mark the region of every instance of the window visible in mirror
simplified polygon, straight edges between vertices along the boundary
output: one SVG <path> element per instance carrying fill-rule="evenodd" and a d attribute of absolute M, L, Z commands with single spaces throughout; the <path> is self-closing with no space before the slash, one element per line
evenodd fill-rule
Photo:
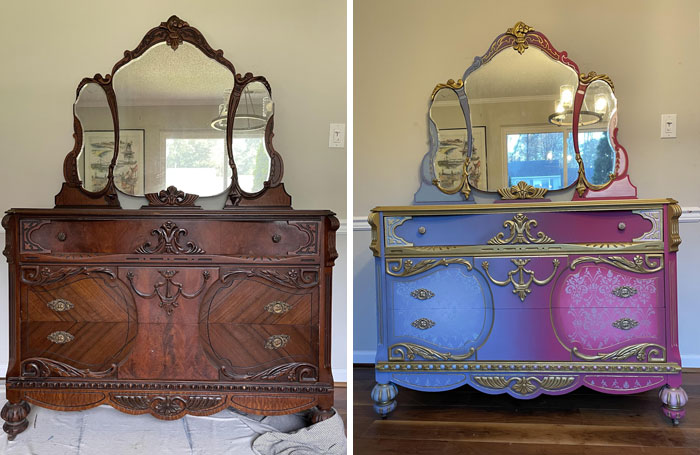
<path fill-rule="evenodd" d="M 579 131 L 579 148 L 584 164 L 587 179 L 594 184 L 603 184 L 609 181 L 610 174 L 614 172 L 615 160 L 615 154 L 610 145 L 607 131 L 603 130 L 587 130 L 585 131 Z"/>
<path fill-rule="evenodd" d="M 244 191 L 253 192 L 262 189 L 264 181 L 267 180 L 269 172 L 269 157 L 265 149 L 263 137 L 234 137 L 232 146 L 237 172 L 239 185 Z"/>
<path fill-rule="evenodd" d="M 213 195 L 221 193 L 229 186 L 231 174 L 225 149 L 225 143 L 223 138 L 186 137 L 177 135 L 181 137 L 165 137 L 166 172 L 165 179 L 166 187 L 173 185 L 189 194 L 208 195 Z"/>

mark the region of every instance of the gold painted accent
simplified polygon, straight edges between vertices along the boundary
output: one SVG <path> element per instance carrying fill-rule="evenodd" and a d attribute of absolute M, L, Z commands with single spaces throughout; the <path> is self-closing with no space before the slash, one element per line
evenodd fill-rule
<path fill-rule="evenodd" d="M 530 220 L 522 213 L 517 213 L 512 220 L 507 220 L 503 223 L 503 227 L 510 229 L 510 236 L 504 240 L 505 234 L 501 232 L 487 241 L 489 245 L 521 244 L 536 243 L 534 244 L 554 243 L 554 240 L 542 232 L 537 233 L 537 238 L 531 234 L 530 229 L 537 226 L 537 220 Z"/>
<path fill-rule="evenodd" d="M 458 192 L 462 192 L 468 200 L 471 190 L 468 180 L 468 168 L 470 161 L 469 157 L 467 157 L 464 162 L 462 169 L 462 175 L 459 184 L 453 189 L 449 189 L 442 187 L 438 179 L 433 179 L 432 183 L 442 192 L 446 194 L 455 194 Z"/>
<path fill-rule="evenodd" d="M 630 286 L 624 285 L 625 286 L 620 286 L 612 290 L 611 293 L 616 296 L 622 298 L 628 298 L 633 296 L 637 294 L 638 291 L 634 288 Z"/>
<path fill-rule="evenodd" d="M 47 302 L 47 307 L 52 310 L 58 312 L 62 312 L 70 310 L 74 308 L 74 305 L 69 301 L 65 299 L 59 298 L 54 300 Z"/>
<path fill-rule="evenodd" d="M 398 371 L 405 372 L 427 372 L 435 373 L 476 372 L 483 373 L 487 372 L 515 374 L 553 374 L 560 375 L 568 373 L 589 373 L 618 375 L 622 373 L 632 373 L 640 375 L 680 374 L 681 366 L 673 362 L 595 362 L 527 362 L 521 361 L 485 362 L 473 361 L 389 361 L 379 362 L 375 365 L 375 369 L 384 372 Z"/>
<path fill-rule="evenodd" d="M 400 258 L 396 260 L 391 260 L 387 259 L 386 264 L 386 272 L 390 275 L 400 277 L 412 276 L 442 265 L 447 266 L 451 264 L 460 264 L 465 266 L 468 270 L 472 271 L 472 265 L 468 260 L 461 258 L 455 258 L 427 259 L 419 262 L 418 264 L 414 265 L 412 260 Z"/>
<path fill-rule="evenodd" d="M 680 205 L 674 200 L 673 203 L 668 206 L 668 210 L 669 220 L 668 224 L 670 233 L 669 244 L 669 251 L 674 252 L 678 251 L 678 248 L 682 241 L 680 236 L 679 229 L 679 219 L 682 214 L 682 209 Z"/>
<path fill-rule="evenodd" d="M 71 334 L 67 332 L 63 331 L 57 331 L 53 332 L 47 336 L 47 339 L 53 343 L 58 344 L 64 344 L 73 341 L 75 337 Z"/>
<path fill-rule="evenodd" d="M 473 376 L 474 381 L 485 387 L 493 389 L 504 389 L 509 387 L 517 393 L 524 395 L 530 394 L 534 392 L 539 388 L 550 391 L 563 389 L 573 384 L 576 378 L 573 376 L 546 376 L 542 378 L 532 377 L 514 377 L 492 376 Z M 512 386 L 509 384 L 515 381 Z"/>
<path fill-rule="evenodd" d="M 412 291 L 410 295 L 415 298 L 421 300 L 427 300 L 435 296 L 435 294 L 431 291 L 427 289 L 421 288 L 413 291 Z"/>
<path fill-rule="evenodd" d="M 633 239 L 634 242 L 657 241 L 663 241 L 663 234 L 662 209 L 657 209 L 653 210 L 637 210 L 632 212 L 651 222 L 652 226 L 651 230 L 643 234 L 639 237 Z"/>
<path fill-rule="evenodd" d="M 576 266 L 582 263 L 591 262 L 597 264 L 604 263 L 623 270 L 638 273 L 654 273 L 663 269 L 663 254 L 646 254 L 644 260 L 640 255 L 636 255 L 632 261 L 626 258 L 619 256 L 610 256 L 607 258 L 586 256 L 575 259 L 570 265 L 570 269 L 574 270 Z"/>
<path fill-rule="evenodd" d="M 384 219 L 384 228 L 385 246 L 412 246 L 413 244 L 407 241 L 395 233 L 395 229 L 400 226 L 408 220 L 413 218 L 410 216 L 386 216 Z"/>
<path fill-rule="evenodd" d="M 433 256 L 437 255 L 462 256 L 511 256 L 516 255 L 539 256 L 546 256 L 570 254 L 594 254 L 607 253 L 644 254 L 660 254 L 664 252 L 663 242 L 645 242 L 641 243 L 618 243 L 560 244 L 553 244 L 497 245 L 493 246 L 483 245 L 426 246 L 403 247 L 394 247 L 385 249 L 386 258 Z"/>
<path fill-rule="evenodd" d="M 538 280 L 535 276 L 535 272 L 524 267 L 530 262 L 530 259 L 510 259 L 517 267 L 516 269 L 508 272 L 506 281 L 499 281 L 492 277 L 489 272 L 489 264 L 486 260 L 482 262 L 482 266 L 488 278 L 495 284 L 499 286 L 506 286 L 511 283 L 514 288 L 512 292 L 518 295 L 521 301 L 524 301 L 527 295 L 531 293 L 530 286 L 533 282 L 539 286 L 543 286 L 547 284 L 553 279 L 560 264 L 559 259 L 553 259 L 553 272 L 549 277 L 543 280 Z M 530 275 L 529 281 L 524 281 L 524 274 Z M 513 279 L 516 274 L 518 275 L 518 283 Z"/>
<path fill-rule="evenodd" d="M 440 89 L 446 88 L 450 88 L 454 90 L 459 89 L 463 87 L 463 80 L 459 78 L 456 82 L 452 79 L 450 79 L 444 84 L 440 83 L 436 85 L 431 95 L 431 100 L 434 100 L 437 93 Z"/>
<path fill-rule="evenodd" d="M 290 336 L 283 334 L 279 335 L 274 335 L 268 338 L 266 342 L 264 347 L 270 350 L 274 350 L 282 348 L 290 341 Z"/>
<path fill-rule="evenodd" d="M 412 322 L 411 325 L 416 328 L 422 330 L 426 330 L 431 328 L 435 326 L 435 322 L 429 319 L 425 318 L 421 318 Z"/>
<path fill-rule="evenodd" d="M 580 198 L 583 197 L 587 189 L 594 191 L 599 191 L 604 189 L 610 185 L 617 177 L 616 173 L 609 174 L 609 181 L 602 184 L 593 184 L 586 178 L 584 163 L 579 153 L 575 153 L 575 159 L 578 164 L 578 176 L 575 188 Z"/>
<path fill-rule="evenodd" d="M 587 85 L 591 84 L 594 80 L 602 80 L 606 82 L 611 88 L 614 94 L 615 87 L 614 89 L 614 84 L 612 80 L 608 75 L 604 74 L 599 74 L 594 71 L 592 71 L 587 74 L 581 73 L 579 75 L 579 80 L 583 85 Z"/>
<path fill-rule="evenodd" d="M 264 306 L 264 309 L 269 312 L 275 314 L 283 314 L 289 311 L 293 307 L 285 302 L 279 301 L 273 301 Z"/>
<path fill-rule="evenodd" d="M 635 320 L 628 318 L 622 318 L 618 320 L 613 322 L 612 325 L 614 327 L 623 330 L 630 330 L 635 327 L 639 326 L 639 322 Z"/>
<path fill-rule="evenodd" d="M 497 190 L 503 200 L 520 199 L 542 199 L 549 189 L 535 187 L 530 185 L 523 181 L 519 181 L 516 185 L 509 187 L 502 188 Z"/>
<path fill-rule="evenodd" d="M 587 355 L 580 353 L 576 347 L 572 348 L 571 352 L 576 356 L 584 360 L 625 360 L 634 356 L 641 362 L 645 361 L 650 362 L 666 362 L 666 348 L 660 345 L 649 343 L 642 343 L 625 347 L 610 353 L 599 353 L 596 355 Z"/>
<path fill-rule="evenodd" d="M 507 35 L 515 36 L 515 42 L 513 43 L 513 47 L 519 54 L 523 54 L 523 53 L 528 47 L 525 37 L 529 33 L 535 30 L 521 21 L 518 21 L 512 28 L 508 28 L 506 32 Z"/>
<path fill-rule="evenodd" d="M 414 360 L 416 355 L 420 356 L 426 359 L 439 360 L 453 360 L 457 361 L 464 360 L 474 355 L 475 351 L 474 347 L 470 347 L 466 354 L 460 355 L 453 355 L 449 352 L 443 353 L 437 351 L 414 343 L 398 343 L 389 347 L 388 352 L 389 360 L 397 360 L 401 361 L 406 360 Z"/>
<path fill-rule="evenodd" d="M 676 200 L 669 198 L 664 199 L 629 199 L 565 201 L 537 202 L 524 201 L 516 205 L 520 209 L 531 209 L 544 212 L 579 211 L 599 210 L 603 211 L 641 209 L 645 208 L 652 209 L 662 205 L 677 204 Z M 399 206 L 378 206 L 372 209 L 372 212 L 385 212 L 391 216 L 411 216 L 433 214 L 437 213 L 444 214 L 489 213 L 512 212 L 513 206 L 509 204 L 456 204 L 452 205 L 421 205 Z"/>
<path fill-rule="evenodd" d="M 371 228 L 371 235 L 370 250 L 373 252 L 374 256 L 379 256 L 381 252 L 381 248 L 379 242 L 379 228 L 380 214 L 376 212 L 371 212 L 368 217 L 368 223 Z"/>

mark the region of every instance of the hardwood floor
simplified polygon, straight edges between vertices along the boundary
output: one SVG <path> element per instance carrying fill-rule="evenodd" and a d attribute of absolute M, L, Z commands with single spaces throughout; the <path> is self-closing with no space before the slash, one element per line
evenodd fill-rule
<path fill-rule="evenodd" d="M 467 386 L 448 392 L 426 393 L 399 387 L 398 408 L 384 421 L 373 412 L 370 392 L 375 383 L 373 367 L 356 367 L 354 371 L 354 453 L 392 455 L 452 454 L 525 455 L 530 454 L 643 455 L 652 454 L 681 455 L 700 454 L 700 371 L 683 373 L 683 386 L 689 397 L 686 416 L 678 427 L 673 427 L 669 419 L 662 414 L 657 391 L 622 396 L 606 395 L 582 387 L 569 394 L 561 396 L 543 396 L 530 400 L 518 400 L 507 395 L 490 395 L 478 392 Z"/>

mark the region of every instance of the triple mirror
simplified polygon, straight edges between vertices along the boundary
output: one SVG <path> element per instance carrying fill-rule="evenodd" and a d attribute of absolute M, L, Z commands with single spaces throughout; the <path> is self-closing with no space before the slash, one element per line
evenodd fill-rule
<path fill-rule="evenodd" d="M 147 196 L 149 200 L 167 199 L 178 193 L 181 204 L 187 195 L 214 196 L 228 191 L 230 195 L 227 205 L 232 206 L 247 200 L 266 205 L 288 205 L 285 197 L 263 198 L 260 194 L 281 183 L 281 158 L 271 147 L 273 107 L 269 84 L 264 78 L 237 74 L 229 61 L 223 58 L 223 52 L 211 49 L 197 30 L 174 16 L 166 22 L 151 30 L 136 49 L 125 52 L 125 57 L 115 65 L 111 75 L 83 79 L 78 89 L 74 110 L 76 129 L 76 149 L 67 157 L 64 172 L 71 191 L 57 195 L 57 205 L 76 205 L 76 199 L 106 200 L 109 206 L 118 205 L 118 195 Z M 147 195 L 168 193 L 156 198 Z"/>
<path fill-rule="evenodd" d="M 550 191 L 576 188 L 576 197 L 595 197 L 616 182 L 626 176 L 626 153 L 616 140 L 617 102 L 610 77 L 592 72 L 584 75 L 565 53 L 558 52 L 545 36 L 519 21 L 514 27 L 498 37 L 483 56 L 477 57 L 460 80 L 437 85 L 433 93 L 429 114 L 431 133 L 431 149 L 423 164 L 423 185 L 416 195 L 416 202 L 469 200 L 473 188 L 482 192 L 498 192 L 503 199 L 542 198 Z M 617 197 L 626 192 L 616 185 Z"/>

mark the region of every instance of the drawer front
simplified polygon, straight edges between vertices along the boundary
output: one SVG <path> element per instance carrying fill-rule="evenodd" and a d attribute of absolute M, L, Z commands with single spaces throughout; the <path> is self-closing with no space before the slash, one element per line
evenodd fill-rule
<path fill-rule="evenodd" d="M 23 340 L 22 345 L 22 359 L 26 361 L 30 359 L 48 359 L 60 362 L 73 367 L 94 372 L 110 369 L 112 363 L 116 364 L 126 355 L 128 348 L 136 334 L 135 324 L 131 322 L 62 322 L 22 322 L 21 327 Z"/>
<path fill-rule="evenodd" d="M 119 322 L 136 321 L 136 310 L 133 298 L 125 284 L 117 279 L 117 269 L 76 265 L 67 267 L 22 267 L 20 271 L 22 311 L 22 319 L 32 321 Z"/>
<path fill-rule="evenodd" d="M 663 240 L 663 208 L 633 212 L 635 211 L 540 212 L 532 211 L 482 214 L 412 216 L 392 216 L 384 217 L 385 246 L 444 246 L 467 245 L 508 245 L 554 243 L 617 243 L 638 241 Z"/>
<path fill-rule="evenodd" d="M 471 271 L 462 263 L 457 262 L 446 266 L 437 266 L 423 273 L 403 278 L 392 278 L 391 281 L 394 310 L 423 310 L 430 311 L 440 309 L 484 309 L 485 305 L 484 295 L 488 293 L 488 289 L 483 287 L 483 282 L 477 278 L 477 274 Z M 414 264 L 420 264 L 423 258 L 411 258 Z M 465 263 L 473 264 L 473 258 L 464 258 Z M 389 261 L 388 264 L 390 268 L 395 262 Z"/>
<path fill-rule="evenodd" d="M 321 235 L 319 231 L 321 225 L 319 221 L 231 221 L 182 219 L 161 217 L 148 219 L 109 220 L 103 219 L 83 220 L 21 219 L 20 226 L 22 240 L 20 252 L 24 254 L 78 254 L 83 253 L 145 255 L 222 255 L 264 257 L 294 256 L 319 257 Z"/>
<path fill-rule="evenodd" d="M 492 318 L 486 316 L 486 308 L 461 309 L 406 310 L 395 310 L 393 314 L 393 340 L 410 340 L 417 343 L 427 343 L 437 348 L 446 350 L 467 349 L 477 343 L 481 335 L 488 332 L 487 322 Z"/>

